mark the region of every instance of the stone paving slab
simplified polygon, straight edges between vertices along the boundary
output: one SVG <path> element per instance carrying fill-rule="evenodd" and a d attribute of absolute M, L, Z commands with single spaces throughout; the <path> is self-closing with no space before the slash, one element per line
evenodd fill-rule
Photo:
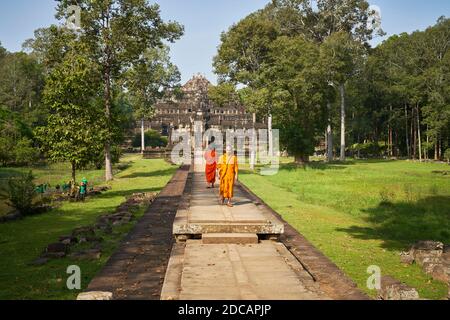
<path fill-rule="evenodd" d="M 230 208 L 219 204 L 219 188 L 207 189 L 204 180 L 204 173 L 196 172 L 192 172 L 188 180 L 189 188 L 186 188 L 186 193 L 184 196 L 184 206 L 180 207 L 178 211 L 175 219 L 173 231 L 175 235 L 199 235 L 207 233 L 246 233 L 267 234 L 277 235 L 283 233 L 284 227 L 282 223 L 275 217 L 271 214 L 267 214 L 257 208 L 257 206 L 245 195 L 239 185 L 235 186 L 234 208 Z"/>
<path fill-rule="evenodd" d="M 283 244 L 270 241 L 263 241 L 258 244 L 249 245 L 227 244 L 204 244 L 199 240 L 189 240 L 185 246 L 181 244 L 175 246 L 166 276 L 161 298 L 165 300 L 318 300 L 329 299 L 319 288 L 312 278 L 286 248 Z"/>
<path fill-rule="evenodd" d="M 235 244 L 257 244 L 259 241 L 257 234 L 243 233 L 211 233 L 209 234 L 202 234 L 202 243 L 205 244 L 230 244 L 228 243 Z"/>
<path fill-rule="evenodd" d="M 158 196 L 109 260 L 104 267 L 91 282 L 86 291 L 112 292 L 114 300 L 159 300 L 163 282 L 173 245 L 172 224 L 184 190 L 189 170 L 187 165 L 178 170 L 171 180 Z"/>
<path fill-rule="evenodd" d="M 295 229 L 284 220 L 279 213 L 276 212 L 244 185 L 241 185 L 242 190 L 250 200 L 254 202 L 260 210 L 277 217 L 284 225 L 284 232 L 280 240 L 288 249 L 292 254 L 302 265 L 320 286 L 321 289 L 331 298 L 337 300 L 369 300 L 370 298 L 357 287 L 356 283 L 352 280 L 327 257 Z"/>

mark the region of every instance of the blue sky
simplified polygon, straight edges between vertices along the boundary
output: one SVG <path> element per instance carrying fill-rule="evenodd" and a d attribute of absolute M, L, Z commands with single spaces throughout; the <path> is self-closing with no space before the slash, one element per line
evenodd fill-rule
<path fill-rule="evenodd" d="M 185 34 L 183 38 L 172 46 L 171 57 L 181 70 L 183 82 L 187 81 L 193 74 L 199 72 L 207 76 L 214 83 L 216 78 L 212 71 L 212 58 L 215 54 L 220 38 L 220 33 L 248 14 L 264 6 L 270 0 L 155 0 L 160 4 L 162 15 L 165 19 L 175 20 L 185 25 Z M 19 51 L 23 42 L 27 39 L 32 37 L 35 29 L 55 23 L 54 14 L 55 0 L 0 0 L 0 43 L 10 51 Z M 383 29 L 390 35 L 402 32 L 410 32 L 424 29 L 435 22 L 440 15 L 450 16 L 450 0 L 369 0 L 370 3 L 380 7 L 383 20 Z M 373 44 L 379 43 L 382 39 L 376 39 Z"/>

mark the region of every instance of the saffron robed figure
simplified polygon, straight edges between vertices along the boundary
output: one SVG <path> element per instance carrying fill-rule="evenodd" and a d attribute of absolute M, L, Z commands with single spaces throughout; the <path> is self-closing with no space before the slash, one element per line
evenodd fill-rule
<path fill-rule="evenodd" d="M 232 151 L 231 145 L 226 147 L 226 153 L 219 158 L 218 166 L 218 173 L 220 181 L 220 190 L 221 204 L 225 204 L 225 200 L 228 207 L 233 207 L 232 199 L 234 195 L 234 186 L 238 178 L 238 159 L 236 155 Z"/>

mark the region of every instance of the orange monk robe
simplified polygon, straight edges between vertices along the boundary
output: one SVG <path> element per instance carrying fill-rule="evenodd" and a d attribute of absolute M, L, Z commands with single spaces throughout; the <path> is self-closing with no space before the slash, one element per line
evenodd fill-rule
<path fill-rule="evenodd" d="M 229 156 L 225 155 L 221 156 L 218 163 L 220 182 L 220 193 L 223 198 L 233 198 L 233 190 L 235 181 L 235 177 L 238 172 L 238 164 L 237 157 L 233 155 L 234 156 Z"/>
<path fill-rule="evenodd" d="M 206 161 L 206 169 L 205 167 L 206 181 L 209 183 L 214 183 L 216 180 L 216 172 L 217 164 L 216 151 L 214 150 L 208 150 L 207 152 L 206 150 L 204 157 Z"/>

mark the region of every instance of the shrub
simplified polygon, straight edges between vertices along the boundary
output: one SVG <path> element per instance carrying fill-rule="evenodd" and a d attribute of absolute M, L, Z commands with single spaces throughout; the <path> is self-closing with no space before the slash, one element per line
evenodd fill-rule
<path fill-rule="evenodd" d="M 156 131 L 152 130 L 150 130 L 145 132 L 145 145 L 148 147 L 153 147 L 151 148 L 160 147 L 166 147 L 168 143 L 168 139 Z M 138 134 L 134 137 L 133 142 L 133 147 L 137 148 L 141 147 L 141 134 Z"/>
<path fill-rule="evenodd" d="M 36 186 L 33 182 L 34 178 L 31 170 L 28 173 L 19 175 L 20 176 L 10 178 L 8 181 L 8 188 L 9 186 L 8 195 L 9 201 L 8 205 L 14 208 L 19 211 L 23 215 L 27 215 L 32 213 L 34 208 L 33 204 L 33 200 L 35 195 L 35 190 Z"/>
<path fill-rule="evenodd" d="M 7 164 L 12 162 L 14 158 L 13 147 L 13 141 L 10 137 L 4 136 L 0 136 L 0 163 L 4 166 L 8 165 Z"/>
<path fill-rule="evenodd" d="M 351 151 L 355 154 L 359 154 L 359 156 L 365 158 L 378 157 L 382 157 L 385 153 L 387 149 L 387 146 L 384 146 L 377 142 L 369 142 L 367 143 L 355 144 L 350 147 L 350 151 Z"/>
<path fill-rule="evenodd" d="M 14 149 L 15 161 L 16 164 L 28 165 L 36 161 L 37 160 L 39 155 L 37 149 L 33 147 L 32 142 L 30 139 L 26 138 L 21 138 L 23 139 L 19 140 Z"/>
<path fill-rule="evenodd" d="M 450 162 L 450 148 L 448 149 L 444 152 L 444 158 L 449 164 Z"/>

